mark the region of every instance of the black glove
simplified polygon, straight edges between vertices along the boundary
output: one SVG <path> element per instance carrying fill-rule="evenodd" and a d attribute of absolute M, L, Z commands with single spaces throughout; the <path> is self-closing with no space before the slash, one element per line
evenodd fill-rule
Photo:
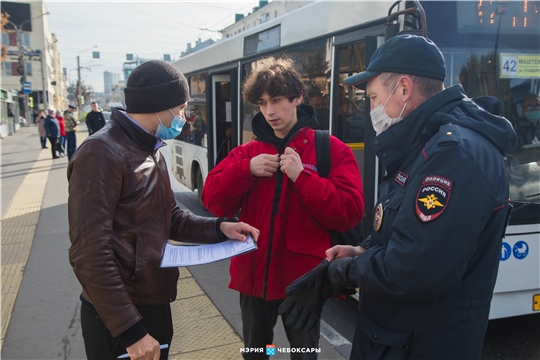
<path fill-rule="evenodd" d="M 323 260 L 318 266 L 296 280 L 286 288 L 286 294 L 288 297 L 280 306 L 278 310 L 279 314 L 284 318 L 286 326 L 294 326 L 293 330 L 299 332 L 305 329 L 309 331 L 315 326 L 320 318 L 324 304 L 333 292 L 332 288 L 327 280 L 327 273 L 329 266 L 328 260 Z"/>
<path fill-rule="evenodd" d="M 330 263 L 327 274 L 327 279 L 335 293 L 349 295 L 356 293 L 356 288 L 359 287 L 356 277 L 356 273 L 354 269 L 354 258 L 347 257 L 345 258 L 341 258 L 335 259 Z"/>

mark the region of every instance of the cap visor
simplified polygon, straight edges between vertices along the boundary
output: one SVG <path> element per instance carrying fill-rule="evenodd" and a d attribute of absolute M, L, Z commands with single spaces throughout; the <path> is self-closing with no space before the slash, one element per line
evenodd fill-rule
<path fill-rule="evenodd" d="M 367 84 L 366 83 L 369 79 L 379 74 L 379 72 L 367 71 L 366 71 L 359 73 L 343 80 L 346 85 L 351 85 L 363 90 L 365 90 Z"/>

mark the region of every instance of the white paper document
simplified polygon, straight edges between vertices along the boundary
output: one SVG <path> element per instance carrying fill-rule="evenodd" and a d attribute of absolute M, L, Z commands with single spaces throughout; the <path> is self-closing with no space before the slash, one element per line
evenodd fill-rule
<path fill-rule="evenodd" d="M 245 243 L 237 240 L 228 240 L 224 242 L 213 244 L 190 246 L 168 244 L 167 242 L 161 264 L 161 268 L 170 267 L 189 266 L 209 263 L 225 259 L 257 249 L 257 245 L 249 235 Z"/>

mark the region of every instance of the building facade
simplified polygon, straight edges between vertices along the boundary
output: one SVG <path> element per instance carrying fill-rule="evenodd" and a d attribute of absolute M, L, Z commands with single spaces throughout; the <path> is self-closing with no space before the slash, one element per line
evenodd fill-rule
<path fill-rule="evenodd" d="M 120 79 L 120 75 L 117 73 L 112 72 L 108 71 L 106 71 L 102 74 L 104 74 L 104 93 L 110 95 L 115 87 L 117 86 Z"/>
<path fill-rule="evenodd" d="M 7 47 L 6 57 L 2 59 L 2 89 L 19 91 L 18 104 L 20 115 L 32 122 L 38 110 L 48 108 L 66 109 L 66 79 L 62 71 L 61 57 L 57 50 L 56 44 L 57 40 L 55 36 L 50 33 L 46 5 L 41 1 L 25 2 L 21 1 L 1 1 L 1 12 L 8 17 L 8 22 L 2 32 L 2 44 Z M 26 101 L 27 96 L 22 93 L 22 68 L 21 63 L 26 71 L 26 79 L 28 92 L 28 105 Z M 20 49 L 22 49 L 23 57 L 22 62 L 20 56 Z"/>
<path fill-rule="evenodd" d="M 191 42 L 187 44 L 187 49 L 181 53 L 181 57 L 183 57 L 200 50 L 205 48 L 215 43 L 216 42 L 212 39 L 208 39 L 202 42 L 200 38 L 196 41 L 196 42 L 194 47 L 191 46 Z"/>
<path fill-rule="evenodd" d="M 252 12 L 246 16 L 242 14 L 236 14 L 235 23 L 220 31 L 224 39 L 230 37 L 273 19 L 287 13 L 297 9 L 314 1 L 300 1 L 296 0 L 276 1 L 269 2 L 264 0 L 259 0 L 259 6 L 254 8 Z"/>

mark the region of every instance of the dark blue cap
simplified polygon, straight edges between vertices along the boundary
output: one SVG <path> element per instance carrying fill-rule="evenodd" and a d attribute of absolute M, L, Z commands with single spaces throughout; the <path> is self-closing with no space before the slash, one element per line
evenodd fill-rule
<path fill-rule="evenodd" d="M 375 51 L 366 70 L 362 72 L 345 79 L 344 83 L 348 85 L 352 85 L 360 89 L 366 89 L 366 81 L 384 72 L 397 73 L 420 76 L 444 81 L 446 73 L 446 69 L 444 57 L 438 47 L 429 39 L 419 36 L 407 34 L 394 37 L 388 40 Z"/>

